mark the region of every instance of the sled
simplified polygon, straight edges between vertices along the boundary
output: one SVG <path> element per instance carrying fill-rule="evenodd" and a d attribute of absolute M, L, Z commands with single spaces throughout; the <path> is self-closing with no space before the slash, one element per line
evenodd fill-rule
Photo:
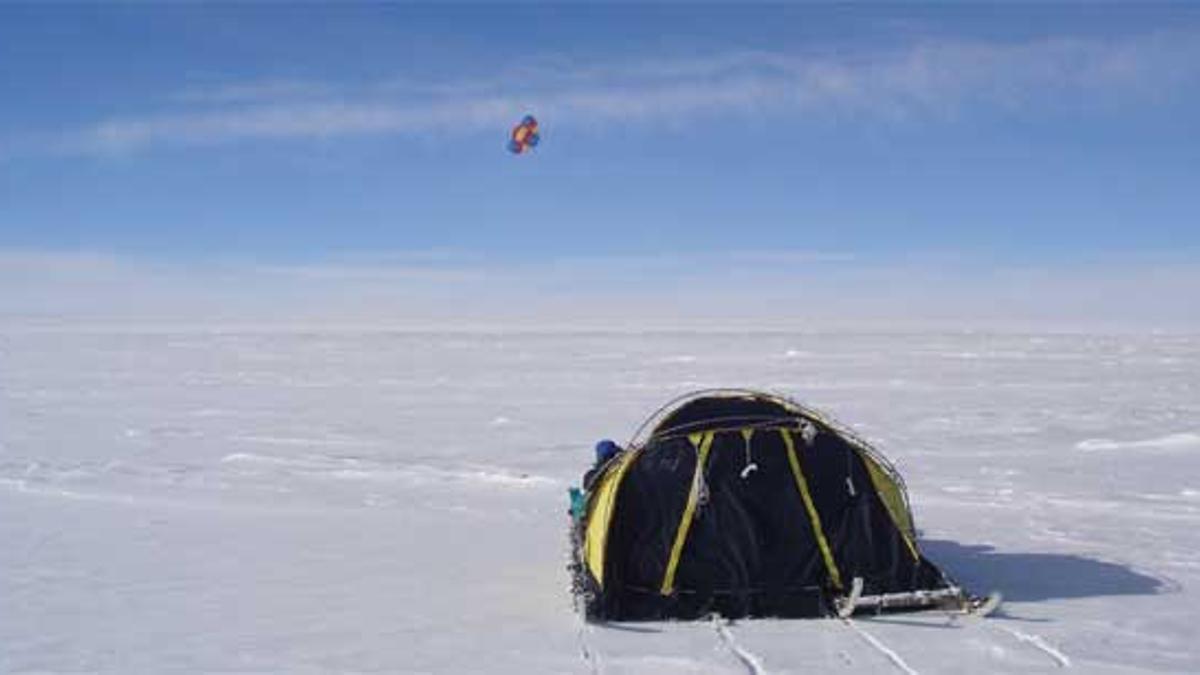
<path fill-rule="evenodd" d="M 856 576 L 847 595 L 835 600 L 835 610 L 838 618 L 847 618 L 860 611 L 882 613 L 888 611 L 934 609 L 982 617 L 995 613 L 1002 603 L 1002 595 L 996 590 L 986 596 L 973 596 L 957 585 L 939 589 L 867 595 L 862 595 L 863 581 Z"/>

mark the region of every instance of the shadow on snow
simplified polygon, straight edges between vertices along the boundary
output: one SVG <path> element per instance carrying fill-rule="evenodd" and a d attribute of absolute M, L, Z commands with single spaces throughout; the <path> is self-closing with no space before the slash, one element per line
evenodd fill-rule
<path fill-rule="evenodd" d="M 1046 600 L 1121 595 L 1146 595 L 1160 593 L 1169 589 L 1167 582 L 1137 572 L 1126 566 L 1071 554 L 1039 553 L 1002 553 L 987 545 L 966 545 L 946 540 L 921 540 L 920 545 L 923 554 L 967 588 L 979 594 L 999 589 L 1008 601 L 1036 602 Z"/>

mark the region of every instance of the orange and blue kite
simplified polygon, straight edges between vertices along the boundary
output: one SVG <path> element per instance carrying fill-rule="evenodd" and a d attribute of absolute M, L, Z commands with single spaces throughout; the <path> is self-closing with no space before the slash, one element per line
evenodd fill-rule
<path fill-rule="evenodd" d="M 519 124 L 512 129 L 510 140 L 508 146 L 509 151 L 515 154 L 522 154 L 537 146 L 540 139 L 537 120 L 531 115 L 526 115 Z"/>

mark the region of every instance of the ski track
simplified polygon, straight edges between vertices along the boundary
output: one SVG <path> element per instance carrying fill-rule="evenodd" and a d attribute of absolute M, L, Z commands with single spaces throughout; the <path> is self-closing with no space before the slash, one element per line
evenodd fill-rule
<path fill-rule="evenodd" d="M 900 655 L 862 628 L 850 618 L 844 618 L 840 620 L 847 626 L 857 633 L 862 639 L 878 652 L 884 656 L 899 670 L 907 675 L 919 675 L 918 672 L 909 666 Z"/>
<path fill-rule="evenodd" d="M 758 656 L 739 644 L 729 627 L 728 621 L 714 615 L 712 622 L 723 646 L 731 652 L 746 668 L 749 675 L 766 675 L 766 670 Z"/>
<path fill-rule="evenodd" d="M 576 599 L 575 615 L 578 623 L 576 632 L 580 656 L 588 668 L 588 672 L 594 675 L 603 675 L 603 667 L 600 657 L 588 638 L 592 631 L 592 627 L 584 617 L 582 609 Z"/>
<path fill-rule="evenodd" d="M 974 616 L 968 613 L 951 611 L 946 613 L 948 620 L 947 626 L 988 626 L 991 630 L 1003 632 L 1006 638 L 1014 638 L 1021 644 L 1026 645 L 1043 655 L 1049 656 L 1059 668 L 1071 668 L 1071 661 L 1064 653 L 1049 644 L 1039 635 L 1026 633 L 997 625 L 990 619 L 985 616 Z M 1000 646 L 993 640 L 987 641 L 998 647 Z M 861 629 L 859 633 L 866 634 Z"/>
<path fill-rule="evenodd" d="M 591 632 L 591 628 L 584 619 L 580 619 L 580 625 L 577 633 L 578 637 L 581 658 L 587 664 L 589 672 L 593 675 L 603 675 L 604 671 L 602 661 L 599 654 L 590 643 L 588 636 Z"/>
<path fill-rule="evenodd" d="M 604 670 L 602 660 L 599 653 L 595 648 L 589 636 L 593 634 L 593 627 L 587 620 L 582 596 L 572 591 L 573 610 L 577 623 L 577 639 L 581 657 L 592 675 L 603 675 Z M 569 552 L 566 557 L 570 558 Z"/>
<path fill-rule="evenodd" d="M 1040 635 L 1027 633 L 1001 626 L 996 626 L 996 629 L 1002 631 L 1024 644 L 1028 644 L 1034 647 L 1054 660 L 1060 668 L 1067 668 L 1071 667 L 1071 661 L 1063 652 L 1046 642 Z"/>

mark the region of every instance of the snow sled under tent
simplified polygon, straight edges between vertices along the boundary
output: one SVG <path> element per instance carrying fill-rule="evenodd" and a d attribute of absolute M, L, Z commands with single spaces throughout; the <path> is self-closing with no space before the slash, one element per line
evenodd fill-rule
<path fill-rule="evenodd" d="M 920 553 L 904 482 L 890 463 L 866 442 L 819 413 L 783 397 L 753 391 L 715 390 L 693 393 L 666 405 L 643 424 L 626 450 L 605 462 L 588 480 L 573 511 L 572 544 L 573 589 L 587 620 L 621 621 L 703 618 L 715 613 L 728 618 L 846 616 L 854 612 L 937 607 L 959 611 L 992 611 L 1000 599 L 971 597 Z"/>

